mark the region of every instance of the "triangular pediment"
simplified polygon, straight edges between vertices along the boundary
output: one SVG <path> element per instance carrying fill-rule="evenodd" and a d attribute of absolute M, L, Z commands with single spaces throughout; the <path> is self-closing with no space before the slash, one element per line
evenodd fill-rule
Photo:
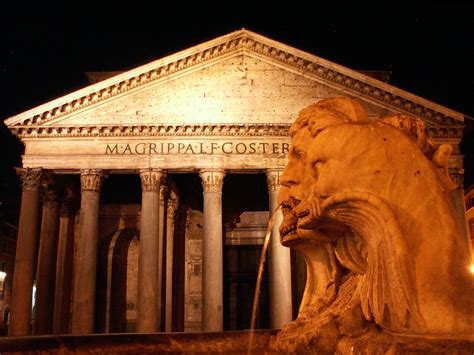
<path fill-rule="evenodd" d="M 98 127 L 108 127 L 109 131 L 114 127 L 129 127 L 133 132 L 134 126 L 154 126 L 196 124 L 290 124 L 300 109 L 322 98 L 342 95 L 356 98 L 364 102 L 369 111 L 375 116 L 385 112 L 398 112 L 421 117 L 429 127 L 443 127 L 447 135 L 460 138 L 464 115 L 360 73 L 270 39 L 250 31 L 242 29 L 112 77 L 7 119 L 6 125 L 19 136 L 35 135 L 68 134 L 73 127 Z"/>

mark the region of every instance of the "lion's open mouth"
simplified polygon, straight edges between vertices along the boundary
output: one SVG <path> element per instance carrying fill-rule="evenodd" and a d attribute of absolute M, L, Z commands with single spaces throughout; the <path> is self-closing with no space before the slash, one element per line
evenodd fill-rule
<path fill-rule="evenodd" d="M 280 234 L 282 238 L 283 238 L 291 234 L 296 232 L 297 228 L 296 224 L 293 224 L 288 226 L 283 229 L 280 229 Z"/>
<path fill-rule="evenodd" d="M 319 206 L 316 200 L 305 201 L 299 200 L 291 196 L 281 204 L 284 218 L 280 228 L 281 243 L 286 246 L 290 246 L 291 242 L 297 241 L 303 238 L 303 235 L 307 236 L 310 231 L 315 227 L 318 222 L 318 218 L 320 214 Z"/>
<path fill-rule="evenodd" d="M 281 243 L 285 246 L 290 246 L 294 244 L 294 242 L 301 242 L 301 239 L 304 239 L 303 234 L 313 227 L 316 215 L 315 214 L 316 211 L 312 203 L 302 203 L 302 201 L 291 196 L 281 204 L 283 216 L 284 217 L 280 227 L 280 231 Z"/>
<path fill-rule="evenodd" d="M 283 201 L 281 205 L 282 208 L 283 220 L 280 227 L 280 236 L 282 244 L 285 245 L 285 241 L 286 242 L 291 239 L 297 238 L 297 228 L 298 216 L 295 214 L 294 209 L 300 202 L 300 201 L 291 196 L 287 200 Z"/>

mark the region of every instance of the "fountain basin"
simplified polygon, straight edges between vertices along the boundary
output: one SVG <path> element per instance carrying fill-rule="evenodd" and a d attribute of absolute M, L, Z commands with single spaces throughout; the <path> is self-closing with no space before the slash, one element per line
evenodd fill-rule
<path fill-rule="evenodd" d="M 32 354 L 63 354 L 67 353 L 76 354 L 82 353 L 93 354 L 112 354 L 123 353 L 132 354 L 155 353 L 210 353 L 247 354 L 250 335 L 250 331 L 231 331 L 227 332 L 185 333 L 135 333 L 80 335 L 65 335 L 10 337 L 0 338 L 0 353 L 5 354 L 25 353 Z M 252 354 L 269 353 L 270 338 L 278 332 L 275 330 L 260 330 L 254 332 L 252 344 Z"/>

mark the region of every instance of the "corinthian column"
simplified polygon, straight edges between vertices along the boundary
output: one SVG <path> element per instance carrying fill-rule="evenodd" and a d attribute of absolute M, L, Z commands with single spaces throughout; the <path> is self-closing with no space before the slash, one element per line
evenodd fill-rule
<path fill-rule="evenodd" d="M 58 207 L 57 195 L 52 177 L 47 183 L 43 184 L 43 208 L 39 247 L 36 280 L 36 294 L 35 313 L 33 325 L 33 334 L 51 334 L 52 329 L 52 325 L 54 301 L 55 275 L 57 240 Z"/>
<path fill-rule="evenodd" d="M 159 257 L 159 193 L 161 181 L 163 174 L 161 169 L 147 169 L 139 171 L 142 184 L 142 204 L 140 222 L 140 231 L 139 254 L 137 310 L 137 332 L 154 332 L 158 331 L 159 320 L 160 314 L 158 313 L 159 277 L 158 273 Z"/>
<path fill-rule="evenodd" d="M 174 217 L 177 206 L 177 200 L 169 198 L 167 203 L 167 207 L 166 250 L 166 272 L 165 276 L 166 280 L 165 295 L 165 301 L 166 306 L 165 317 L 165 332 L 172 332 L 172 310 L 173 304 L 172 300 L 173 282 L 173 248 L 174 226 Z"/>
<path fill-rule="evenodd" d="M 164 288 L 163 282 L 164 278 L 164 253 L 163 249 L 166 230 L 166 220 L 165 222 L 166 204 L 168 199 L 169 193 L 169 188 L 167 184 L 165 175 L 163 175 L 160 186 L 159 203 L 159 215 L 158 219 L 159 231 L 158 245 L 159 243 L 158 254 L 158 296 L 157 300 L 158 304 L 158 331 L 163 331 L 164 327 L 162 323 L 163 318 L 164 314 L 163 310 L 164 300 L 163 292 Z"/>
<path fill-rule="evenodd" d="M 38 236 L 39 208 L 39 186 L 42 173 L 42 169 L 18 168 L 17 173 L 21 179 L 23 184 L 20 216 L 15 259 L 15 271 L 13 277 L 13 286 L 11 300 L 11 310 L 9 330 L 9 336 L 15 336 L 30 335 L 30 330 L 31 311 L 32 301 L 32 291 L 34 275 L 36 255 L 36 248 Z"/>
<path fill-rule="evenodd" d="M 223 257 L 222 234 L 222 192 L 223 180 L 225 176 L 225 171 L 221 169 L 205 169 L 200 172 L 203 186 L 204 198 L 204 214 L 203 263 L 203 284 L 202 288 L 203 298 L 202 317 L 203 331 L 223 331 Z"/>
<path fill-rule="evenodd" d="M 73 302 L 71 330 L 72 334 L 89 334 L 94 332 L 95 293 L 96 289 L 97 244 L 99 212 L 99 202 L 101 185 L 105 176 L 102 170 L 96 169 L 89 169 L 81 171 L 81 202 L 79 228 L 78 238 L 74 268 L 74 281 Z"/>
<path fill-rule="evenodd" d="M 280 240 L 279 227 L 282 221 L 282 214 L 279 210 L 274 217 L 270 242 L 269 247 L 269 271 L 270 305 L 270 320 L 272 329 L 280 329 L 286 324 L 292 321 L 292 301 L 291 278 L 291 264 L 290 249 L 282 246 Z M 280 180 L 281 170 L 274 169 L 270 169 L 266 171 L 268 184 L 270 213 L 272 214 L 278 209 L 278 195 L 280 187 Z"/>

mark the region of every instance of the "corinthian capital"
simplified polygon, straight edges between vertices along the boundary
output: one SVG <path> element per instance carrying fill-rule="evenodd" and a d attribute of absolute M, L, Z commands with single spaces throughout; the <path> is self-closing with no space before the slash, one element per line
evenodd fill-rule
<path fill-rule="evenodd" d="M 168 200 L 168 199 L 170 195 L 170 190 L 168 185 L 167 184 L 166 180 L 166 176 L 163 176 L 161 181 L 160 190 L 160 203 L 163 207 L 165 205 L 165 201 Z"/>
<path fill-rule="evenodd" d="M 278 191 L 280 187 L 280 177 L 282 173 L 282 169 L 267 169 L 266 173 L 267 179 L 268 188 L 269 192 L 276 191 Z"/>
<path fill-rule="evenodd" d="M 140 170 L 140 175 L 142 186 L 142 191 L 159 191 L 160 185 L 162 181 L 164 174 L 162 170 L 163 169 L 156 169 L 150 168 L 148 169 L 144 169 Z"/>
<path fill-rule="evenodd" d="M 103 170 L 99 169 L 86 169 L 81 171 L 81 191 L 100 191 L 103 180 L 108 176 Z"/>
<path fill-rule="evenodd" d="M 16 168 L 16 172 L 22 181 L 23 190 L 32 191 L 38 191 L 41 182 L 42 172 L 42 168 Z"/>
<path fill-rule="evenodd" d="M 175 212 L 178 206 L 178 200 L 173 198 L 169 198 L 167 202 L 167 218 L 173 221 L 174 219 Z"/>
<path fill-rule="evenodd" d="M 225 171 L 222 169 L 204 169 L 200 171 L 200 176 L 202 180 L 203 190 L 205 192 L 222 192 L 223 180 L 225 176 Z"/>
<path fill-rule="evenodd" d="M 53 205 L 58 203 L 58 194 L 57 183 L 55 175 L 52 171 L 45 170 L 47 171 L 43 171 L 41 182 L 41 194 L 43 202 L 43 206 L 47 206 L 52 207 Z"/>

